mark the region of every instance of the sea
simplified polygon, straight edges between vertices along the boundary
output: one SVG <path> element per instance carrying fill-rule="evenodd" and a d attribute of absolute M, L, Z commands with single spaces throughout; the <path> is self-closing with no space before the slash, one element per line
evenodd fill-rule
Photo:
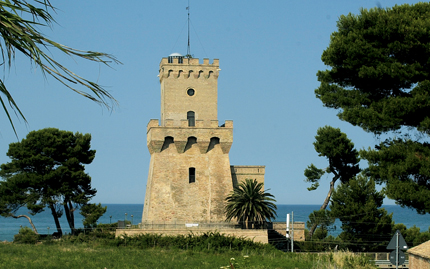
<path fill-rule="evenodd" d="M 99 219 L 98 223 L 112 223 L 125 220 L 129 221 L 133 224 L 137 224 L 141 222 L 143 210 L 143 204 L 102 204 L 107 207 L 107 212 Z M 389 213 L 393 213 L 393 219 L 395 223 L 403 223 L 408 228 L 415 226 L 420 228 L 420 232 L 429 231 L 430 221 L 430 214 L 422 215 L 417 214 L 416 211 L 407 208 L 403 208 L 397 205 L 385 205 L 383 206 Z M 290 214 L 290 219 L 293 218 L 295 222 L 306 222 L 310 213 L 320 208 L 320 205 L 300 205 L 294 204 L 290 205 L 280 204 L 277 207 L 277 217 L 274 221 L 285 222 L 287 214 Z M 18 233 L 19 229 L 26 226 L 32 228 L 26 218 L 13 219 L 0 216 L 0 241 L 13 241 L 14 235 Z M 57 230 L 54 221 L 49 209 L 34 216 L 30 216 L 36 228 L 40 234 L 51 234 Z M 64 233 L 70 233 L 65 215 L 60 218 L 60 223 Z M 83 228 L 82 222 L 83 218 L 79 213 L 75 213 L 75 228 Z M 341 223 L 337 220 L 334 225 L 335 228 L 330 233 L 335 236 L 341 232 Z M 20 209 L 16 215 L 23 214 L 28 214 L 27 209 Z"/>

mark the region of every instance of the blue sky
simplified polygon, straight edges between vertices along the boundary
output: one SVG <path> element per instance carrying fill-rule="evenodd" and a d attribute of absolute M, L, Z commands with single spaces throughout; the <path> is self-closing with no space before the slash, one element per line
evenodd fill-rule
<path fill-rule="evenodd" d="M 327 166 L 327 161 L 317 155 L 312 145 L 318 127 L 328 125 L 341 128 L 355 144 L 358 149 L 371 147 L 380 142 L 378 138 L 337 118 L 335 110 L 324 108 L 313 92 L 319 86 L 316 76 L 318 70 L 326 69 L 320 58 L 323 51 L 328 46 L 330 34 L 336 30 L 336 22 L 341 14 L 359 13 L 360 8 L 390 7 L 396 4 L 415 3 L 420 1 L 324 1 L 314 0 L 292 1 L 199 1 L 191 0 L 191 53 L 196 58 L 219 59 L 221 71 L 218 82 L 218 120 L 234 120 L 234 141 L 230 153 L 231 165 L 266 165 L 265 185 L 276 198 L 279 204 L 321 204 L 327 195 L 330 177 L 324 177 L 318 190 L 310 192 L 306 189 L 311 185 L 304 181 L 303 170 L 312 163 L 321 168 Z M 144 199 L 150 156 L 146 146 L 146 126 L 150 119 L 160 119 L 160 85 L 157 77 L 160 60 L 174 52 L 187 53 L 187 0 L 148 0 L 142 1 L 76 0 L 72 1 L 54 1 L 58 9 L 54 17 L 59 24 L 50 29 L 41 29 L 49 38 L 73 48 L 106 52 L 113 55 L 124 64 L 111 68 L 77 59 L 70 59 L 52 51 L 52 55 L 78 74 L 104 85 L 120 103 L 112 112 L 74 93 L 52 79 L 43 77 L 39 69 L 34 69 L 26 58 L 18 55 L 10 71 L 3 71 L 3 79 L 27 119 L 28 125 L 18 118 L 14 118 L 19 138 L 24 138 L 30 131 L 49 127 L 92 134 L 92 148 L 98 150 L 94 162 L 86 167 L 98 192 L 93 201 L 105 203 L 143 203 Z M 4 113 L 0 111 L 0 163 L 9 162 L 6 154 L 9 143 L 18 141 Z"/>

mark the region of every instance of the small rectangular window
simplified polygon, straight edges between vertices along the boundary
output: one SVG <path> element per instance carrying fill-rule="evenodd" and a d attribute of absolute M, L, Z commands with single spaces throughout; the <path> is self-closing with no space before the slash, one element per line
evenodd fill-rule
<path fill-rule="evenodd" d="M 192 167 L 190 168 L 189 169 L 189 183 L 194 183 L 195 181 L 195 169 L 196 168 Z"/>
<path fill-rule="evenodd" d="M 188 126 L 193 127 L 195 126 L 195 112 L 191 111 L 188 111 L 187 114 Z"/>

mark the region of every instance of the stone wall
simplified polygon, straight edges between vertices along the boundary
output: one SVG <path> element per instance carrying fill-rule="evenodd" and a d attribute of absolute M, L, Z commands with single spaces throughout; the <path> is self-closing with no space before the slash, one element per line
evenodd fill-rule
<path fill-rule="evenodd" d="M 173 63 L 169 63 L 167 58 L 163 58 L 160 63 L 159 76 L 161 87 L 161 126 L 165 126 L 165 120 L 172 119 L 174 126 L 180 126 L 180 121 L 187 118 L 187 111 L 194 111 L 196 119 L 205 120 L 217 120 L 217 84 L 219 73 L 219 61 L 215 58 L 212 64 L 209 63 L 209 59 L 204 59 L 201 65 L 198 58 L 184 58 L 182 63 L 178 63 L 178 59 L 173 59 Z M 190 89 L 194 89 L 194 95 L 188 95 L 187 92 Z"/>
<path fill-rule="evenodd" d="M 305 223 L 303 222 L 294 222 L 294 224 L 290 224 L 290 235 L 294 236 L 294 241 L 305 241 Z M 286 223 L 284 222 L 274 222 L 272 228 L 284 236 L 286 235 Z"/>
<path fill-rule="evenodd" d="M 230 167 L 231 171 L 233 183 L 233 186 L 237 186 L 240 182 L 244 182 L 246 178 L 247 179 L 256 179 L 258 183 L 263 183 L 264 185 L 265 166 L 247 166 L 233 165 Z"/>
<path fill-rule="evenodd" d="M 430 263 L 429 259 L 424 258 L 419 256 L 409 254 L 409 269 L 430 269 Z"/>
<path fill-rule="evenodd" d="M 408 250 L 407 252 L 409 255 L 409 269 L 430 269 L 430 240 L 423 243 Z"/>
<path fill-rule="evenodd" d="M 202 157 L 197 145 L 192 145 L 191 148 L 182 154 L 178 154 L 174 145 L 170 145 L 164 152 L 152 155 L 151 160 L 142 223 L 149 221 L 163 221 L 170 222 L 181 221 L 186 222 L 213 221 L 224 221 L 224 200 L 226 196 L 232 189 L 232 185 L 231 176 L 229 168 L 230 166 L 228 154 L 224 154 L 218 144 L 213 149 Z M 189 168 L 195 168 L 195 182 L 189 183 Z"/>

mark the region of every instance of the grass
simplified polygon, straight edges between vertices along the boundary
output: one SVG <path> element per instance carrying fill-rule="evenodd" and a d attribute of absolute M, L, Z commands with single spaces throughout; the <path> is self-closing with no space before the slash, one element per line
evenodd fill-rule
<path fill-rule="evenodd" d="M 188 250 L 151 248 L 153 249 L 142 249 L 125 247 L 89 246 L 85 244 L 70 245 L 68 244 L 64 245 L 60 243 L 47 245 L 42 244 L 34 245 L 15 244 L 10 243 L 6 244 L 0 244 L 0 268 L 112 268 L 218 268 L 228 265 L 231 258 L 235 258 L 236 264 L 235 268 L 311 268 L 313 262 L 313 258 L 303 260 L 303 255 L 293 255 L 280 252 L 266 253 L 253 253 L 252 251 L 244 252 L 234 251 L 227 253 L 205 252 L 195 252 Z M 246 260 L 247 266 L 245 267 L 245 260 L 242 256 L 249 256 Z"/>
<path fill-rule="evenodd" d="M 278 250 L 269 244 L 255 243 L 248 239 L 222 235 L 217 232 L 210 232 L 200 235 L 188 234 L 190 235 L 165 236 L 148 234 L 131 237 L 114 238 L 113 234 L 109 232 L 97 231 L 85 234 L 82 233 L 76 236 L 65 236 L 60 240 L 52 240 L 48 238 L 38 243 L 38 236 L 23 228 L 17 237 L 15 235 L 15 243 L 0 243 L 0 268 L 104 268 L 108 269 L 117 268 L 227 268 L 231 269 L 248 268 L 278 268 L 295 269 L 299 268 L 322 269 L 342 268 L 355 269 L 363 269 L 376 268 L 368 262 L 367 258 L 346 252 L 329 253 L 323 255 L 304 253 L 285 253 Z"/>
<path fill-rule="evenodd" d="M 219 253 L 212 251 L 197 251 L 159 248 L 141 249 L 133 247 L 119 247 L 90 245 L 85 243 L 76 244 L 60 243 L 30 245 L 9 243 L 0 245 L 0 268 L 105 268 L 109 269 L 120 268 L 230 268 L 230 261 L 234 268 L 284 268 L 288 269 L 305 268 L 325 269 L 336 268 L 360 268 L 364 269 L 376 267 L 368 265 L 360 265 L 360 258 L 350 253 L 340 252 L 333 254 L 325 255 L 294 253 L 285 253 L 278 251 L 269 252 L 251 251 L 235 251 Z M 362 263 L 366 264 L 363 259 Z"/>

